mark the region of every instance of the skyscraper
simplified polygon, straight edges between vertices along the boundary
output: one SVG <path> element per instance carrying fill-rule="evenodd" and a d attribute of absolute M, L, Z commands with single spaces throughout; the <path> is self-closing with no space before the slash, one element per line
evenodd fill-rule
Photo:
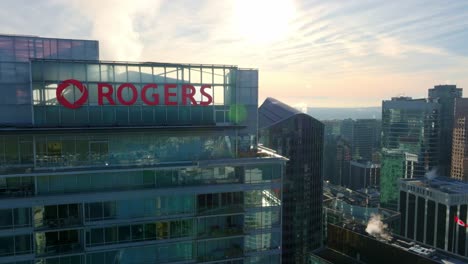
<path fill-rule="evenodd" d="M 440 132 L 439 136 L 440 144 L 439 160 L 438 171 L 440 175 L 448 176 L 451 172 L 450 168 L 451 164 L 452 146 L 452 139 L 454 116 L 454 105 L 455 99 L 462 97 L 462 88 L 459 88 L 455 85 L 437 85 L 430 89 L 428 91 L 429 100 L 435 101 L 440 104 L 440 112 L 439 116 L 440 120 Z"/>
<path fill-rule="evenodd" d="M 398 192 L 398 179 L 422 176 L 428 171 L 436 167 L 438 163 L 439 155 L 439 111 L 440 107 L 438 103 L 428 101 L 424 99 L 414 99 L 407 97 L 397 97 L 387 101 L 383 101 L 382 112 L 382 152 L 381 179 L 380 183 L 381 191 L 381 205 L 390 209 L 396 210 L 397 206 Z"/>
<path fill-rule="evenodd" d="M 324 125 L 324 159 L 323 176 L 324 180 L 330 181 L 335 184 L 339 184 L 341 182 L 341 178 L 339 177 L 340 155 L 337 153 L 343 153 L 343 151 L 339 151 L 340 145 L 343 140 L 341 134 L 341 120 L 327 120 L 325 121 L 321 121 Z M 351 152 L 348 141 L 346 141 L 348 148 L 348 157 L 351 158 Z"/>
<path fill-rule="evenodd" d="M 456 98 L 455 101 L 455 115 L 453 127 L 452 155 L 451 165 L 451 172 L 450 176 L 453 178 L 464 181 L 468 181 L 468 129 L 467 131 L 468 125 L 467 119 L 468 115 L 468 98 Z"/>
<path fill-rule="evenodd" d="M 3 94 L 0 103 L 0 232 L 0 263 L 81 263 L 94 264 L 127 263 L 183 263 L 227 261 L 231 263 L 281 263 L 281 180 L 286 159 L 266 149 L 257 147 L 257 116 L 258 72 L 227 65 L 202 65 L 141 62 L 111 62 L 99 61 L 98 41 L 61 39 L 0 35 L 0 84 Z"/>
<path fill-rule="evenodd" d="M 283 179 L 283 216 L 282 220 L 283 232 L 283 238 L 282 242 L 283 248 L 282 263 L 305 263 L 309 253 L 321 246 L 322 238 L 322 172 L 323 138 L 324 128 L 323 124 L 310 116 L 302 113 L 291 107 L 273 98 L 267 98 L 259 109 L 259 122 L 260 140 L 266 147 L 276 150 L 279 154 L 288 158 L 285 175 Z"/>

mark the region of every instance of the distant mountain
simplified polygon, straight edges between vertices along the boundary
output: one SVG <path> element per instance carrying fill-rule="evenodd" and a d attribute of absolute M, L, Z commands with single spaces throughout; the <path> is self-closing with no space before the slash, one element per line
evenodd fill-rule
<path fill-rule="evenodd" d="M 381 107 L 369 107 L 347 108 L 325 108 L 307 107 L 307 113 L 313 117 L 319 120 L 348 119 L 346 118 L 357 119 L 366 119 L 368 118 L 381 119 Z"/>

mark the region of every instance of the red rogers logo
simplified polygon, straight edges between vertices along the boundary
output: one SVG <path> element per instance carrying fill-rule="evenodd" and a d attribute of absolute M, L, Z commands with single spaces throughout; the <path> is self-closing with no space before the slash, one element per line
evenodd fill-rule
<path fill-rule="evenodd" d="M 67 108 L 76 109 L 84 105 L 88 98 L 88 89 L 80 81 L 73 79 L 68 79 L 59 84 L 56 90 L 56 97 L 58 102 Z M 116 97 L 118 102 L 122 105 L 129 106 L 134 104 L 140 96 L 142 102 L 147 105 L 150 106 L 160 105 L 160 95 L 156 93 L 149 95 L 147 93 L 149 89 L 157 89 L 159 84 L 148 84 L 144 85 L 139 95 L 138 89 L 132 83 L 124 83 L 118 86 Z M 201 97 L 201 101 L 197 102 L 194 97 L 197 91 L 193 85 L 187 84 L 182 84 L 182 104 L 187 106 L 187 102 L 193 105 L 208 106 L 213 102 L 213 98 L 205 89 L 211 89 L 211 85 L 201 85 L 200 89 Z M 114 91 L 114 87 L 108 83 L 97 83 L 97 93 L 98 105 L 105 105 L 104 100 L 106 100 L 108 105 L 116 105 L 113 95 Z M 163 84 L 163 105 L 178 105 L 177 97 L 177 93 L 172 90 L 177 89 L 178 85 L 176 84 Z M 70 86 L 74 86 L 82 92 L 81 97 L 72 103 L 67 100 L 64 95 L 64 90 Z M 123 92 L 126 87 L 131 95 L 129 99 L 124 99 Z"/>
<path fill-rule="evenodd" d="M 76 109 L 80 107 L 87 101 L 88 97 L 88 91 L 86 87 L 80 82 L 76 80 L 72 79 L 68 79 L 59 84 L 56 90 L 56 97 L 59 102 L 59 103 L 68 108 L 72 109 Z M 78 88 L 82 93 L 81 97 L 73 103 L 70 103 L 64 96 L 63 92 L 68 86 L 72 85 Z"/>

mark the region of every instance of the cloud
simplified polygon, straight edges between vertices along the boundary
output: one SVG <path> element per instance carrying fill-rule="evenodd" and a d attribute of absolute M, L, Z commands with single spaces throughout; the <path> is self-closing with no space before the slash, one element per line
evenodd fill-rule
<path fill-rule="evenodd" d="M 101 0 L 97 1 L 93 0 L 76 0 L 71 2 L 72 7 L 91 22 L 92 26 L 90 36 L 100 42 L 101 59 L 111 60 L 137 61 L 142 59 L 142 52 L 144 48 L 144 44 L 141 37 L 142 31 L 136 27 L 136 22 L 140 19 L 155 16 L 160 5 L 160 1 L 148 0 L 135 0 L 131 1 L 117 0 Z"/>
<path fill-rule="evenodd" d="M 431 55 L 443 56 L 447 56 L 450 54 L 444 50 L 440 48 L 433 47 L 421 45 L 411 44 L 404 44 L 396 38 L 392 37 L 379 37 L 377 39 L 376 52 L 384 56 L 400 58 L 409 53 L 419 53 Z"/>

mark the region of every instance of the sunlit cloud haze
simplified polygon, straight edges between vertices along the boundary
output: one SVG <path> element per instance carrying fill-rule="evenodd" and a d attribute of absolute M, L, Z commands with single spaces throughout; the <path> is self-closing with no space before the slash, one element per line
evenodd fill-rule
<path fill-rule="evenodd" d="M 382 100 L 399 95 L 422 97 L 427 96 L 427 89 L 436 84 L 452 83 L 468 90 L 468 1 L 362 1 L 340 1 L 249 0 L 169 1 L 139 0 L 127 1 L 79 0 L 19 1 L 0 1 L 0 33 L 37 35 L 47 37 L 99 39 L 101 60 L 145 61 L 220 64 L 231 64 L 246 68 L 258 68 L 260 72 L 260 101 L 269 95 L 291 104 L 326 107 L 367 106 L 379 106 Z"/>

